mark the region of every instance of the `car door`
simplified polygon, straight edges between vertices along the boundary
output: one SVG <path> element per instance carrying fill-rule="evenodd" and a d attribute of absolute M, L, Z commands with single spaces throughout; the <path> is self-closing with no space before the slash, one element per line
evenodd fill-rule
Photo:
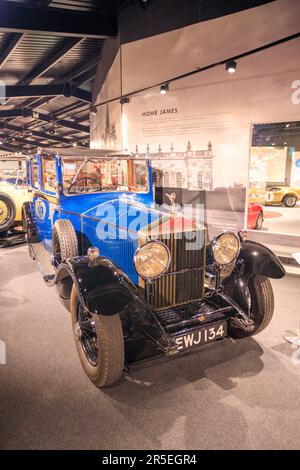
<path fill-rule="evenodd" d="M 57 209 L 58 200 L 57 196 L 56 183 L 55 158 L 48 156 L 39 156 L 37 159 L 37 164 L 38 172 L 35 168 L 35 162 L 33 159 L 33 166 L 32 170 L 34 193 L 34 207 L 39 238 L 43 243 L 47 251 L 52 252 L 52 237 L 53 217 L 54 213 Z M 36 182 L 36 176 L 38 180 L 38 185 Z"/>

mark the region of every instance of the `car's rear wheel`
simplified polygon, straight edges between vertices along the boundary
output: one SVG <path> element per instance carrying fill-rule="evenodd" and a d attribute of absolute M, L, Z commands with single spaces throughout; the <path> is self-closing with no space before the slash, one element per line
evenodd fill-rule
<path fill-rule="evenodd" d="M 15 220 L 16 214 L 16 209 L 15 205 L 13 201 L 7 194 L 1 193 L 0 194 L 0 233 L 4 232 L 10 229 L 13 225 Z"/>
<path fill-rule="evenodd" d="M 254 328 L 251 332 L 247 332 L 235 327 L 231 327 L 229 333 L 231 337 L 238 338 L 255 335 L 264 330 L 269 324 L 273 316 L 274 308 L 274 296 L 272 286 L 268 277 L 260 275 L 253 275 L 249 280 L 248 285 L 250 293 L 251 301 L 250 317 L 254 323 Z"/>
<path fill-rule="evenodd" d="M 291 194 L 290 195 L 286 195 L 283 199 L 283 205 L 287 207 L 294 207 L 296 205 L 297 201 L 297 197 L 295 195 Z"/>
<path fill-rule="evenodd" d="M 118 314 L 109 316 L 101 315 L 93 315 L 89 312 L 85 311 L 78 297 L 77 287 L 73 284 L 71 295 L 70 307 L 72 319 L 72 323 L 75 341 L 80 361 L 85 372 L 91 381 L 98 387 L 102 388 L 113 384 L 119 380 L 123 372 L 124 364 L 124 340 L 122 326 L 120 318 Z"/>
<path fill-rule="evenodd" d="M 261 230 L 264 218 L 263 220 L 263 212 L 261 211 L 258 216 L 256 222 L 255 229 L 257 230 Z"/>
<path fill-rule="evenodd" d="M 53 259 L 53 265 L 56 270 L 61 263 L 65 261 L 69 258 L 74 257 L 78 255 L 78 242 L 76 233 L 74 228 L 71 222 L 67 219 L 60 219 L 55 222 L 53 229 L 52 241 Z"/>

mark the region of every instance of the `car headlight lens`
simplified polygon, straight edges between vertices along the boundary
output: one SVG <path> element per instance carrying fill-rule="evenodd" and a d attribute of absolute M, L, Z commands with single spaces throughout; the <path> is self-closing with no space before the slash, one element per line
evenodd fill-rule
<path fill-rule="evenodd" d="M 231 232 L 225 232 L 220 234 L 213 240 L 212 245 L 212 251 L 213 257 L 216 263 L 220 265 L 226 265 L 232 263 L 237 257 L 239 253 L 240 249 L 240 243 L 239 239 L 237 235 Z"/>
<path fill-rule="evenodd" d="M 135 267 L 137 272 L 142 278 L 147 279 L 153 279 L 157 278 L 161 276 L 166 272 L 169 267 L 171 259 L 170 253 L 167 247 L 162 242 L 156 241 L 150 241 L 137 250 L 135 254 L 134 261 Z"/>

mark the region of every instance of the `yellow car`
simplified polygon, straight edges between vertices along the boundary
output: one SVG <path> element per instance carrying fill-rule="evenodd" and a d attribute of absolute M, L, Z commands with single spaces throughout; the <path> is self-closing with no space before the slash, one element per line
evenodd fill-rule
<path fill-rule="evenodd" d="M 22 207 L 23 203 L 29 200 L 25 177 L 23 175 L 22 171 L 18 170 L 6 170 L 3 175 L 0 176 L 0 233 L 5 232 L 22 223 Z"/>
<path fill-rule="evenodd" d="M 248 201 L 251 204 L 263 204 L 265 203 L 266 195 L 266 191 L 261 189 L 260 189 L 253 188 L 249 190 Z"/>
<path fill-rule="evenodd" d="M 297 187 L 292 187 L 281 185 L 275 185 L 271 187 L 268 187 L 268 191 L 266 193 L 266 198 L 265 203 L 269 205 L 283 205 L 287 207 L 294 207 L 300 198 L 300 187 L 296 188 Z"/>

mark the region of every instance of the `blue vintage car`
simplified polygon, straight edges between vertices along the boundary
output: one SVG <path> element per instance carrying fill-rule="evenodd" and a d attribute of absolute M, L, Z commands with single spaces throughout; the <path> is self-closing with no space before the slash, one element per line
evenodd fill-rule
<path fill-rule="evenodd" d="M 181 213 L 174 204 L 174 195 L 170 195 L 171 205 L 162 209 L 155 206 L 153 196 L 151 165 L 148 160 L 140 160 L 131 155 L 106 151 L 77 149 L 47 149 L 28 159 L 27 172 L 28 184 L 32 193 L 32 201 L 23 205 L 23 216 L 31 256 L 38 260 L 46 283 L 50 286 L 56 286 L 60 299 L 71 313 L 75 341 L 82 366 L 93 383 L 99 387 L 111 385 L 121 377 L 123 370 L 135 362 L 161 355 L 171 356 L 230 337 L 239 338 L 255 334 L 263 330 L 270 322 L 274 308 L 273 293 L 269 278 L 281 278 L 286 273 L 279 260 L 268 248 L 248 240 L 243 233 L 222 232 L 212 240 L 208 240 L 205 226 Z M 45 259 L 50 266 L 45 268 Z"/>

